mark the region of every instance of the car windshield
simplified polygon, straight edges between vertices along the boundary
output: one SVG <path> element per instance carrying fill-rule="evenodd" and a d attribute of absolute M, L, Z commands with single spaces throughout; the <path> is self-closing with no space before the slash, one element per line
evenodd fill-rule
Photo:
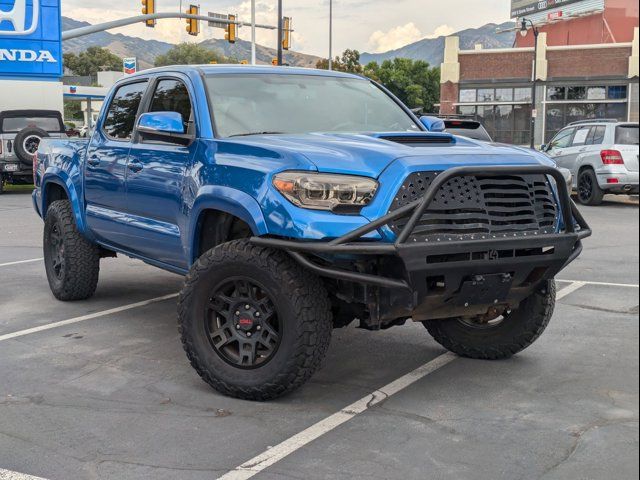
<path fill-rule="evenodd" d="M 28 127 L 37 127 L 48 132 L 62 132 L 58 118 L 54 117 L 23 117 L 9 117 L 5 118 L 0 126 L 0 131 L 7 133 L 16 133 Z"/>
<path fill-rule="evenodd" d="M 217 134 L 221 137 L 274 133 L 298 134 L 316 132 L 341 132 L 345 133 L 422 131 L 408 114 L 390 97 L 374 84 L 366 79 L 333 77 L 316 75 L 248 74 L 216 74 L 206 78 Z"/>
<path fill-rule="evenodd" d="M 624 125 L 616 127 L 616 137 L 615 144 L 622 145 L 638 145 L 640 140 L 639 131 L 639 127 L 631 125 Z"/>

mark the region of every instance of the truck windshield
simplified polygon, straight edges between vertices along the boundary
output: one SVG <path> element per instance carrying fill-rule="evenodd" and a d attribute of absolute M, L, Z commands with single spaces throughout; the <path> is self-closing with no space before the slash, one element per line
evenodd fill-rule
<path fill-rule="evenodd" d="M 351 133 L 374 132 L 401 132 L 421 130 L 404 110 L 379 88 L 366 79 L 330 77 L 311 75 L 253 74 L 217 74 L 206 78 L 217 135 L 221 137 L 227 137 L 266 133 L 277 133 L 296 134 L 318 132 L 338 132 Z"/>

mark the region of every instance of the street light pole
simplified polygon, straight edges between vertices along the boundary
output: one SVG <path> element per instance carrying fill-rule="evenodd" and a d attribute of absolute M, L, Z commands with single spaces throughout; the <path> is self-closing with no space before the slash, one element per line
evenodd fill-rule
<path fill-rule="evenodd" d="M 528 29 L 528 24 L 531 28 L 534 36 L 534 51 L 533 72 L 532 95 L 532 106 L 530 132 L 530 148 L 535 149 L 535 130 L 537 114 L 536 104 L 537 84 L 537 64 L 538 42 L 539 30 L 530 19 L 522 18 L 520 32 L 523 37 L 527 35 Z"/>
<path fill-rule="evenodd" d="M 256 0 L 251 0 L 251 64 L 256 66 Z"/>
<path fill-rule="evenodd" d="M 329 50 L 328 69 L 331 70 L 333 69 L 333 0 L 329 0 Z"/>
<path fill-rule="evenodd" d="M 283 16 L 283 11 L 282 0 L 278 0 L 278 35 L 277 62 L 279 66 L 283 66 L 283 24 L 282 20 Z"/>

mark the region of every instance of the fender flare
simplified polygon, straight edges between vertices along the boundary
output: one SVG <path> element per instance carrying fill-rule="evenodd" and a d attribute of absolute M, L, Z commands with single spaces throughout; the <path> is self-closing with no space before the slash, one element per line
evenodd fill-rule
<path fill-rule="evenodd" d="M 267 234 L 268 230 L 264 216 L 259 204 L 255 198 L 244 192 L 227 186 L 205 186 L 200 189 L 191 209 L 189 224 L 189 234 L 188 257 L 191 265 L 196 259 L 197 244 L 198 238 L 197 231 L 201 214 L 206 210 L 217 210 L 234 216 L 245 222 L 249 227 L 254 235 L 259 236 Z"/>
<path fill-rule="evenodd" d="M 55 184 L 63 188 L 71 204 L 78 230 L 85 235 L 87 235 L 86 223 L 81 204 L 82 199 L 79 195 L 75 186 L 69 175 L 63 170 L 57 167 L 49 167 L 43 176 L 41 184 L 41 200 L 40 209 L 44 220 L 46 215 L 45 206 L 48 202 L 47 195 L 47 188 L 49 184 Z"/>

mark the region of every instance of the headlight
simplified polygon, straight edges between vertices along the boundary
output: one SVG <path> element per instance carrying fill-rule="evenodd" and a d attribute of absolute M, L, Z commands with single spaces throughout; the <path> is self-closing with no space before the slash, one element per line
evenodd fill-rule
<path fill-rule="evenodd" d="M 274 176 L 273 184 L 277 190 L 295 205 L 305 208 L 323 210 L 340 210 L 344 208 L 346 213 L 363 207 L 371 201 L 378 187 L 378 183 L 373 179 L 362 177 L 337 174 L 323 174 L 308 172 L 284 172 Z"/>

